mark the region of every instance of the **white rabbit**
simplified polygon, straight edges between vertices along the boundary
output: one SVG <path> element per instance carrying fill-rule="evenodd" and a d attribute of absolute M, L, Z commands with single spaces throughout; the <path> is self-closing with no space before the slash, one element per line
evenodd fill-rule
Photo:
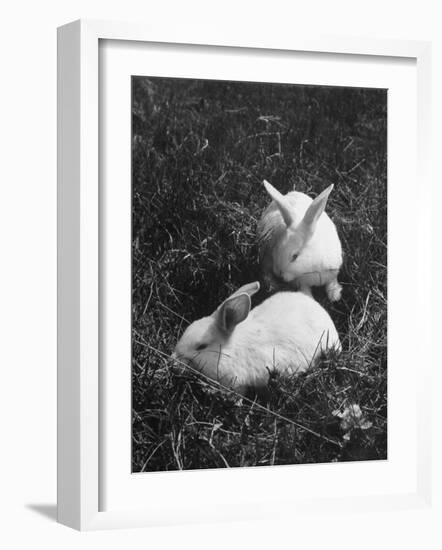
<path fill-rule="evenodd" d="M 279 289 L 282 282 L 290 285 L 293 289 L 311 293 L 311 286 L 325 286 L 328 298 L 333 302 L 341 298 L 342 287 L 336 280 L 342 264 L 342 248 L 335 225 L 324 211 L 328 197 L 333 188 L 332 184 L 313 200 L 304 193 L 293 191 L 283 195 L 265 180 L 264 186 L 273 200 L 263 213 L 258 225 L 258 237 L 260 245 L 260 261 L 264 277 L 271 287 Z"/>
<path fill-rule="evenodd" d="M 222 303 L 212 315 L 195 321 L 187 328 L 177 344 L 172 358 L 184 362 L 208 377 L 243 394 L 249 389 L 258 389 L 267 385 L 272 370 L 285 374 L 291 374 L 303 371 L 316 362 L 324 350 L 334 348 L 337 352 L 342 349 L 334 323 L 323 307 L 311 297 L 301 292 L 278 292 L 252 310 L 250 297 L 258 291 L 260 286 L 257 281 L 242 287 Z"/>

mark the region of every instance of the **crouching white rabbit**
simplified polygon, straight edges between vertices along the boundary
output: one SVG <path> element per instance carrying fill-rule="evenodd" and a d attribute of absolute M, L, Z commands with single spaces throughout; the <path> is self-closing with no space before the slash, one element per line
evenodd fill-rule
<path fill-rule="evenodd" d="M 311 297 L 301 292 L 278 292 L 251 310 L 251 296 L 259 290 L 259 283 L 255 282 L 242 287 L 220 305 L 213 314 L 193 322 L 185 331 L 176 346 L 173 358 L 189 365 L 194 369 L 225 386 L 244 394 L 250 389 L 259 389 L 266 386 L 272 371 L 282 374 L 292 374 L 306 370 L 310 366 L 315 364 L 324 350 L 330 349 L 341 350 L 341 345 L 334 323 L 323 307 Z"/>
<path fill-rule="evenodd" d="M 260 262 L 264 277 L 271 288 L 280 288 L 285 284 L 296 290 L 311 293 L 312 286 L 325 286 L 328 298 L 332 301 L 340 300 L 342 288 L 336 279 L 342 264 L 342 250 L 340 240 L 335 225 L 324 211 L 328 197 L 333 188 L 332 184 L 313 200 L 304 193 L 293 191 L 283 195 L 268 182 L 264 180 L 264 186 L 273 200 L 263 213 L 258 225 L 258 238 L 260 245 Z"/>

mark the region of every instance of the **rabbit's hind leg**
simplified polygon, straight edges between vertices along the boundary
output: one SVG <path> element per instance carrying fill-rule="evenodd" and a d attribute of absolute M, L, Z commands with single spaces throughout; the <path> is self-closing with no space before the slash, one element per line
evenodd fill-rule
<path fill-rule="evenodd" d="M 337 279 L 333 279 L 332 281 L 326 284 L 326 292 L 328 297 L 331 302 L 335 302 L 340 300 L 342 293 L 342 286 L 338 283 Z"/>

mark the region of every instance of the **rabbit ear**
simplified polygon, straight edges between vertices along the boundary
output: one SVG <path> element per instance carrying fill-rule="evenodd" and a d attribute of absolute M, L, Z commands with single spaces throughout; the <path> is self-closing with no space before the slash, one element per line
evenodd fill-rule
<path fill-rule="evenodd" d="M 308 208 L 301 223 L 303 224 L 311 235 L 315 230 L 317 222 L 319 218 L 324 211 L 326 206 L 329 195 L 333 189 L 334 185 L 332 184 L 324 190 L 321 194 L 316 197 Z"/>
<path fill-rule="evenodd" d="M 288 227 L 294 222 L 291 208 L 289 203 L 285 197 L 274 187 L 268 182 L 264 179 L 263 183 L 267 192 L 275 202 L 279 209 L 284 221 Z"/>
<path fill-rule="evenodd" d="M 227 333 L 231 333 L 238 324 L 246 319 L 250 311 L 251 305 L 251 301 L 249 295 L 245 293 L 237 294 L 233 295 L 223 302 L 216 312 L 216 322 L 220 330 Z"/>
<path fill-rule="evenodd" d="M 257 293 L 259 291 L 260 287 L 260 283 L 256 280 L 255 282 L 244 285 L 234 292 L 230 297 L 231 298 L 240 294 L 245 293 L 250 297 Z"/>

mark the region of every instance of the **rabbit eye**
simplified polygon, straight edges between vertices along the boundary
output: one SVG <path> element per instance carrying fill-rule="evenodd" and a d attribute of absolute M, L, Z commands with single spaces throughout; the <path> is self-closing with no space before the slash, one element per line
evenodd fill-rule
<path fill-rule="evenodd" d="M 291 262 L 293 262 L 297 259 L 299 254 L 296 253 L 292 255 Z"/>
<path fill-rule="evenodd" d="M 200 351 L 204 349 L 207 348 L 207 344 L 201 344 L 195 348 L 197 349 L 195 350 Z"/>

